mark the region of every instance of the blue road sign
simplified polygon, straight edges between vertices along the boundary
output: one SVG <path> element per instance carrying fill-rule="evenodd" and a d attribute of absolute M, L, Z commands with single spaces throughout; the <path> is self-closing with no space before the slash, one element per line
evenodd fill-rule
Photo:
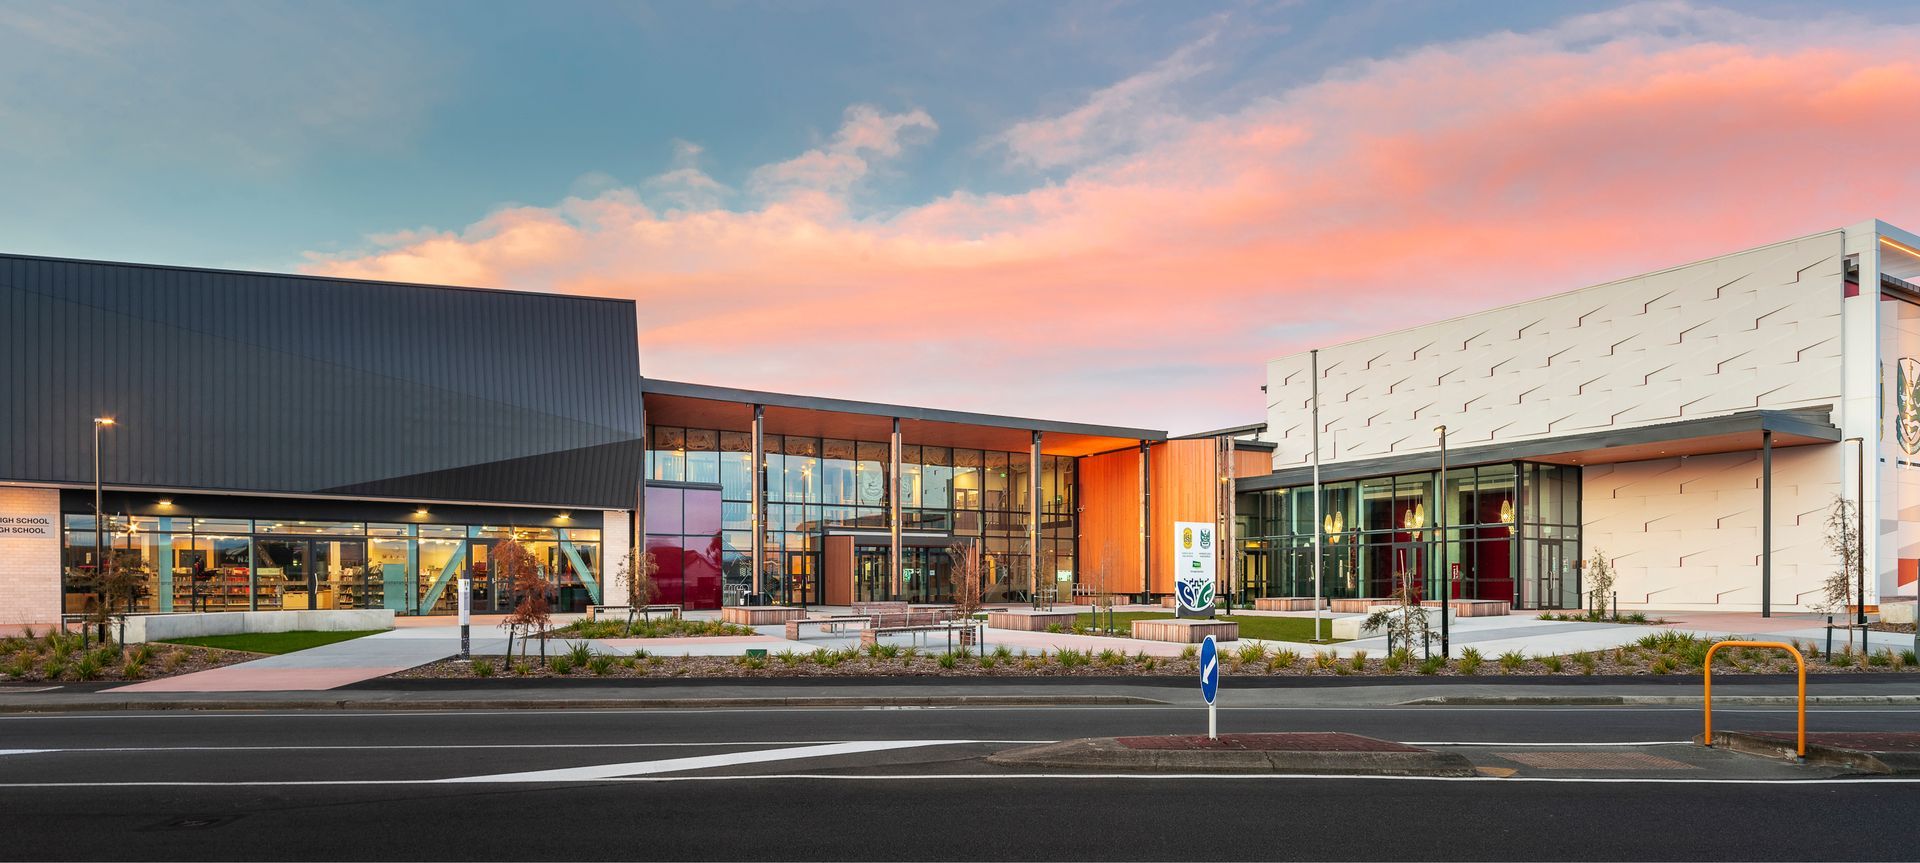
<path fill-rule="evenodd" d="M 1206 702 L 1210 705 L 1214 703 L 1219 684 L 1220 675 L 1217 646 L 1212 636 L 1208 635 L 1203 640 L 1199 654 L 1199 666 L 1202 692 Z"/>

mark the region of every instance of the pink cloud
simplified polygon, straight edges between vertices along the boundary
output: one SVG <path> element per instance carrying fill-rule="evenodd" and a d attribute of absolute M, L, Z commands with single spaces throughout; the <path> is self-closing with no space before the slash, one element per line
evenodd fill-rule
<path fill-rule="evenodd" d="M 1542 32 L 1498 34 L 1351 66 L 1313 83 L 1277 90 L 1227 115 L 1180 116 L 1152 91 L 1184 81 L 1191 56 L 1094 95 L 1085 109 L 1019 124 L 1001 143 L 1020 141 L 1029 161 L 1064 167 L 1065 176 L 1017 195 L 956 192 L 907 209 L 866 216 L 852 206 L 852 187 L 936 125 L 923 111 L 892 115 L 858 105 L 824 146 L 755 174 L 756 200 L 735 209 L 693 206 L 639 188 L 498 211 L 459 231 L 421 231 L 389 237 L 363 256 L 314 259 L 312 272 L 627 296 L 641 302 L 643 367 L 649 375 L 724 384 L 1184 430 L 1262 418 L 1261 362 L 1299 349 L 1463 313 L 1879 216 L 1900 222 L 1920 183 L 1903 165 L 1920 119 L 1903 107 L 1920 82 L 1920 31 L 1873 26 L 1873 51 L 1859 51 L 1861 22 L 1774 23 L 1680 4 L 1655 4 L 1569 20 Z"/>

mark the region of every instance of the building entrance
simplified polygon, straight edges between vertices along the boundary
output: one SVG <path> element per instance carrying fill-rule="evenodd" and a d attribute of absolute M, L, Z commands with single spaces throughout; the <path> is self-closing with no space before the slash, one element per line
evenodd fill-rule
<path fill-rule="evenodd" d="M 256 594 L 262 608 L 313 609 L 380 607 L 378 599 L 370 594 L 367 579 L 367 548 L 365 540 L 320 538 L 282 539 L 258 539 L 255 544 Z"/>

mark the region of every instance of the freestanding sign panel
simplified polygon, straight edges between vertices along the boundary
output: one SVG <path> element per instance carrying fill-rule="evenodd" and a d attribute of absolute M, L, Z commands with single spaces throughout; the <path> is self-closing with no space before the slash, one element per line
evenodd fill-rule
<path fill-rule="evenodd" d="M 1178 617 L 1212 618 L 1215 593 L 1215 525 L 1211 523 L 1175 522 L 1173 531 L 1175 558 L 1174 567 Z"/>
<path fill-rule="evenodd" d="M 1204 637 L 1198 657 L 1202 691 L 1203 696 L 1208 706 L 1208 735 L 1210 739 L 1217 738 L 1217 716 L 1215 705 L 1220 679 L 1220 671 L 1217 646 L 1212 634 Z"/>

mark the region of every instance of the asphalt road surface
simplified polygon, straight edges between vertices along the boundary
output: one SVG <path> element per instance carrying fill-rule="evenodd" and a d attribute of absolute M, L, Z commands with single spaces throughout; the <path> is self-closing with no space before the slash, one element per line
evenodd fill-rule
<path fill-rule="evenodd" d="M 985 763 L 986 754 L 1026 742 L 1078 737 L 1203 731 L 1204 715 L 1192 707 L 1115 707 L 586 711 L 189 713 L 0 716 L 0 858 L 18 859 L 1902 859 L 1920 858 L 1920 781 L 1856 777 L 1690 746 L 1700 718 L 1696 708 L 1223 708 L 1222 731 L 1336 730 L 1452 748 L 1467 755 L 1484 773 L 1471 779 L 1080 775 L 1012 771 Z M 1920 728 L 1920 709 L 1832 707 L 1815 715 L 1822 731 Z M 1788 709 L 1716 709 L 1717 728 L 1790 729 Z"/>

